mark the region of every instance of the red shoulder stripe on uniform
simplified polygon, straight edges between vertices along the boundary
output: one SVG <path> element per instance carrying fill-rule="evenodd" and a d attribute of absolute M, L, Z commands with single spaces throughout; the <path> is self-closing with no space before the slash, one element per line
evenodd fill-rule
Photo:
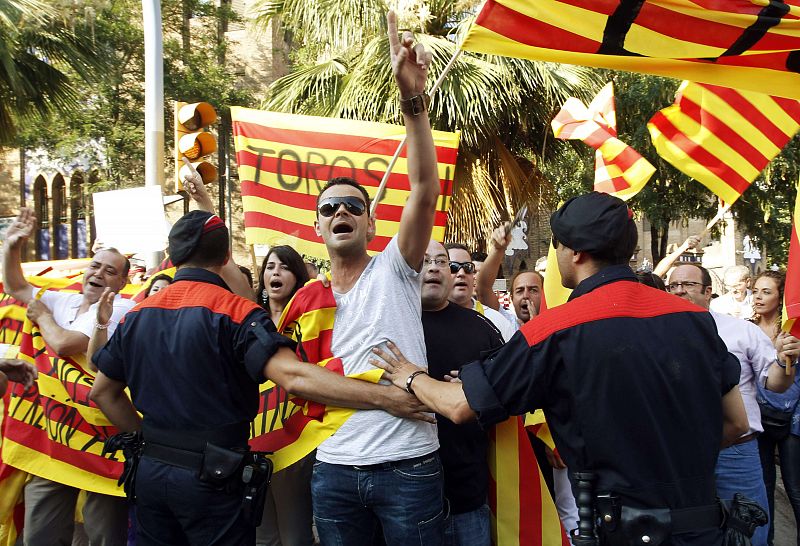
<path fill-rule="evenodd" d="M 172 284 L 137 305 L 132 311 L 147 308 L 157 308 L 171 310 L 188 307 L 204 307 L 215 313 L 229 316 L 234 322 L 241 323 L 248 314 L 260 307 L 253 302 L 230 292 L 222 287 L 207 282 L 181 281 Z"/>
<path fill-rule="evenodd" d="M 649 318 L 683 312 L 707 312 L 702 308 L 678 297 L 633 281 L 620 281 L 607 284 L 562 305 L 546 310 L 521 327 L 521 331 L 530 345 L 535 345 L 556 332 L 575 326 L 599 320 L 614 318 Z"/>

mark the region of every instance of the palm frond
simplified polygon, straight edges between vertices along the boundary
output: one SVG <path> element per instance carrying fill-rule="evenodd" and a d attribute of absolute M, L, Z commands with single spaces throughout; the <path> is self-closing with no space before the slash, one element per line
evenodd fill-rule
<path fill-rule="evenodd" d="M 332 115 L 343 80 L 348 71 L 347 65 L 340 59 L 331 59 L 295 71 L 275 81 L 270 88 L 269 98 L 261 104 L 263 108 L 285 112 L 311 115 L 328 116 Z"/>

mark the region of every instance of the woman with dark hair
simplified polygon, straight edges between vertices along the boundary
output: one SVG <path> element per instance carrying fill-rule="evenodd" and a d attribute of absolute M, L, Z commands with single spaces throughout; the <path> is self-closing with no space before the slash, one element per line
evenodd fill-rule
<path fill-rule="evenodd" d="M 777 447 L 783 481 L 795 518 L 796 523 L 800 526 L 800 408 L 798 404 L 800 397 L 800 373 L 788 390 L 783 393 L 776 393 L 758 386 L 757 400 L 760 406 L 764 431 L 758 438 L 759 449 L 770 512 L 770 526 L 767 543 L 772 546 L 774 535 L 774 498 L 776 477 L 775 462 L 775 451 Z M 784 285 L 785 279 L 784 274 L 773 271 L 765 271 L 756 277 L 752 290 L 754 315 L 751 321 L 758 325 L 771 340 L 775 343 L 779 336 L 790 336 L 781 331 L 781 321 Z M 800 530 L 796 541 L 800 545 Z"/>
<path fill-rule="evenodd" d="M 158 274 L 151 279 L 145 298 L 152 295 L 165 288 L 171 284 L 173 280 L 169 275 L 165 274 Z"/>
<path fill-rule="evenodd" d="M 313 516 L 312 512 L 310 483 L 315 455 L 314 452 L 285 469 L 273 475 L 265 503 L 262 523 L 257 529 L 256 544 L 260 546 L 311 546 L 314 541 L 312 530 Z M 282 245 L 271 248 L 262 263 L 257 294 L 257 302 L 269 313 L 277 328 L 282 313 L 291 298 L 309 279 L 306 266 L 300 254 L 290 246 Z"/>
<path fill-rule="evenodd" d="M 291 298 L 309 279 L 308 273 L 304 262 L 300 254 L 289 245 L 279 245 L 271 248 L 262 263 L 257 294 L 257 301 L 270 315 L 276 326 L 285 307 Z"/>

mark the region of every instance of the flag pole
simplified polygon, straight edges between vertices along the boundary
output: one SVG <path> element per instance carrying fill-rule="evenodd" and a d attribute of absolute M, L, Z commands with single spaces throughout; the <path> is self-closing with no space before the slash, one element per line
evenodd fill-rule
<path fill-rule="evenodd" d="M 390 175 L 406 143 L 407 135 L 404 135 L 392 157 L 379 185 L 371 207 L 370 216 L 374 215 L 375 211 L 384 191 Z M 452 57 L 446 65 L 434 84 L 427 93 L 432 97 L 440 87 L 444 79 L 452 68 L 462 52 L 460 45 Z"/>
<path fill-rule="evenodd" d="M 701 240 L 723 217 L 730 209 L 732 205 L 730 202 L 719 209 L 717 214 L 709 221 L 703 232 L 701 232 L 700 236 Z"/>

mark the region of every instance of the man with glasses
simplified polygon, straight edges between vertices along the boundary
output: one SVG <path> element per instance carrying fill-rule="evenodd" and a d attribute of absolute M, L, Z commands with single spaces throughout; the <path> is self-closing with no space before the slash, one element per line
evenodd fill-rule
<path fill-rule="evenodd" d="M 457 376 L 457 371 L 462 365 L 478 358 L 484 353 L 502 346 L 504 342 L 498 329 L 484 316 L 449 301 L 453 279 L 449 269 L 450 260 L 444 245 L 431 240 L 426 251 L 421 295 L 423 312 L 422 317 L 429 373 L 432 377 L 442 380 L 450 376 Z M 438 433 L 444 477 L 444 490 L 449 506 L 449 516 L 445 523 L 445 543 L 449 546 L 487 546 L 491 545 L 490 526 L 490 510 L 487 504 L 489 477 L 487 459 L 489 443 L 487 433 L 475 422 L 457 425 L 442 415 L 437 415 Z"/>
<path fill-rule="evenodd" d="M 747 414 L 749 428 L 728 447 L 721 451 L 716 467 L 717 494 L 724 500 L 731 500 L 736 491 L 759 503 L 767 513 L 768 509 L 766 489 L 762 476 L 757 437 L 763 430 L 760 411 L 756 399 L 756 381 L 771 391 L 784 392 L 794 382 L 794 365 L 787 375 L 784 359 L 795 360 L 800 352 L 800 342 L 794 338 L 777 338 L 778 349 L 755 323 L 712 311 L 719 335 L 730 353 L 737 357 L 741 365 L 739 387 Z M 711 276 L 705 268 L 696 264 L 683 264 L 675 268 L 669 278 L 668 291 L 707 310 L 711 301 Z M 769 526 L 765 525 L 757 529 L 752 541 L 753 546 L 766 546 Z M 676 340 L 681 343 L 695 343 L 695 339 Z"/>
<path fill-rule="evenodd" d="M 376 362 L 396 386 L 408 387 L 424 404 L 457 423 L 477 418 L 484 427 L 543 407 L 560 455 L 572 472 L 571 479 L 581 513 L 598 514 L 599 526 L 593 516 L 580 520 L 580 537 L 589 541 L 599 534 L 599 544 L 657 544 L 709 546 L 722 543 L 722 514 L 715 495 L 714 468 L 721 444 L 738 436 L 747 424 L 738 387 L 739 365 L 716 334 L 713 319 L 699 307 L 638 283 L 628 263 L 637 243 L 637 228 L 625 203 L 616 197 L 595 192 L 568 200 L 550 219 L 563 286 L 574 289 L 567 303 L 545 311 L 528 321 L 514 338 L 498 350 L 461 368 L 459 384 L 436 381 L 390 346 L 391 352 L 376 348 Z"/>
<path fill-rule="evenodd" d="M 370 257 L 366 247 L 376 234 L 376 219 L 369 214 L 370 199 L 365 189 L 351 178 L 336 178 L 329 181 L 318 196 L 315 230 L 325 243 L 331 260 L 331 286 L 336 304 L 331 353 L 342 359 L 345 375 L 375 369 L 369 362 L 371 348 L 392 340 L 423 364 L 426 360 L 421 314 L 421 272 L 424 255 L 432 232 L 435 209 L 440 190 L 436 154 L 427 111 L 428 98 L 424 91 L 431 55 L 406 32 L 399 39 L 394 14 L 389 13 L 388 22 L 392 65 L 407 133 L 407 164 L 410 193 L 402 212 L 398 233 L 378 256 Z M 323 544 L 371 545 L 380 528 L 387 545 L 440 544 L 443 539 L 444 506 L 436 424 L 399 418 L 382 411 L 358 410 L 317 449 L 311 487 L 316 528 Z M 303 289 L 299 290 L 296 301 L 300 302 Z"/>
<path fill-rule="evenodd" d="M 473 299 L 476 270 L 470 251 L 465 245 L 458 243 L 448 243 L 445 247 L 448 253 L 450 270 L 452 277 L 452 287 L 449 300 L 462 307 L 475 310 L 490 320 L 502 334 L 504 341 L 509 341 L 516 331 L 513 325 L 497 311 L 487 306 L 483 305 L 480 301 Z"/>

